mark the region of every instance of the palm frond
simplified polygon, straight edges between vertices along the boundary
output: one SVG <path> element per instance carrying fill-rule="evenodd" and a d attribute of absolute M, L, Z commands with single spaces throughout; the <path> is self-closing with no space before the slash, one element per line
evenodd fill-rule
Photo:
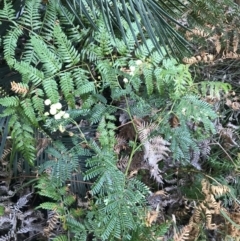
<path fill-rule="evenodd" d="M 71 12 L 75 15 L 78 22 L 82 27 L 89 27 L 96 28 L 96 19 L 99 14 L 103 15 L 104 21 L 110 35 L 115 36 L 118 32 L 125 40 L 126 34 L 121 19 L 125 20 L 129 28 L 133 30 L 132 23 L 137 20 L 137 27 L 141 37 L 141 41 L 146 44 L 146 37 L 148 36 L 152 41 L 160 53 L 161 51 L 160 45 L 163 46 L 167 51 L 167 46 L 169 47 L 172 53 L 187 51 L 188 42 L 179 34 L 175 31 L 172 24 L 178 25 L 182 25 L 175 20 L 177 13 L 187 9 L 187 6 L 177 0 L 169 6 L 165 4 L 165 1 L 147 0 L 149 1 L 139 0 L 111 0 L 113 1 L 103 0 L 88 1 L 82 0 L 67 0 L 61 2 L 66 4 Z M 132 33 L 137 45 L 139 40 L 132 30 Z"/>

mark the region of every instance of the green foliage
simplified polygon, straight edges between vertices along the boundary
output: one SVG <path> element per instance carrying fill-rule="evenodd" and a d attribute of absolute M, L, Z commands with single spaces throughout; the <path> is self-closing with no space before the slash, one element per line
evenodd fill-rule
<path fill-rule="evenodd" d="M 227 83 L 210 81 L 201 81 L 199 84 L 200 89 L 201 93 L 203 96 L 207 96 L 207 94 L 209 98 L 215 98 L 220 99 L 221 95 L 222 92 L 226 94 L 232 89 L 231 85 Z"/>
<path fill-rule="evenodd" d="M 166 223 L 161 223 L 161 224 L 150 227 L 147 227 L 143 225 L 138 227 L 137 229 L 132 235 L 131 241 L 139 241 L 137 240 L 146 241 L 144 240 L 154 241 L 162 238 L 169 230 L 172 224 L 171 222 L 164 222 Z"/>
<path fill-rule="evenodd" d="M 53 178 L 56 178 L 59 183 L 59 185 L 70 179 L 73 172 L 77 169 L 78 165 L 78 155 L 77 155 L 81 150 L 72 149 L 68 150 L 66 149 L 68 148 L 64 147 L 62 143 L 58 142 L 56 142 L 55 144 L 54 142 L 54 147 L 49 147 L 47 150 L 48 155 L 49 153 L 50 159 L 45 162 L 40 170 L 40 171 L 45 170 L 49 168 L 51 169 L 51 175 L 49 175 Z M 57 158 L 57 163 L 53 160 Z"/>
<path fill-rule="evenodd" d="M 95 230 L 95 235 L 103 240 L 115 240 L 113 239 L 122 237 L 123 240 L 127 240 L 131 237 L 129 233 L 137 228 L 137 221 L 136 219 L 138 215 L 143 215 L 143 206 L 145 205 L 145 201 L 144 197 L 148 191 L 148 188 L 141 182 L 135 179 L 128 179 L 122 172 L 117 169 L 116 165 L 117 159 L 111 147 L 112 133 L 110 121 L 107 122 L 103 121 L 98 128 L 98 132 L 102 134 L 99 140 L 101 148 L 95 143 L 92 143 L 93 149 L 97 154 L 86 162 L 89 168 L 85 175 L 86 180 L 97 178 L 91 189 L 91 194 L 94 196 L 98 196 L 92 211 L 88 212 L 87 217 L 87 226 L 91 230 Z"/>
<path fill-rule="evenodd" d="M 41 1 L 42 0 L 33 0 L 31 1 L 26 1 L 24 8 L 24 10 L 25 14 L 20 18 L 20 24 L 21 24 L 29 30 L 36 32 L 41 26 L 40 16 L 39 9 Z"/>
<path fill-rule="evenodd" d="M 15 12 L 13 8 L 12 2 L 7 0 L 4 0 L 3 9 L 0 10 L 0 15 L 1 19 L 5 19 L 10 21 L 15 19 Z"/>
<path fill-rule="evenodd" d="M 201 100 L 197 97 L 188 95 L 181 99 L 181 100 L 178 106 L 176 106 L 176 113 L 178 117 L 186 123 L 187 120 L 194 122 L 197 125 L 201 123 L 203 124 L 203 131 L 206 135 L 211 133 L 215 133 L 215 130 L 214 125 L 212 121 L 213 120 L 217 117 L 217 115 L 210 105 L 206 102 Z"/>
<path fill-rule="evenodd" d="M 61 235 L 59 236 L 54 238 L 53 241 L 68 241 L 68 240 L 67 236 L 63 235 Z"/>
<path fill-rule="evenodd" d="M 63 228 L 69 230 L 74 237 L 73 240 L 86 241 L 86 230 L 83 224 L 77 220 L 80 218 L 76 214 L 75 209 L 69 208 L 74 204 L 76 200 L 76 196 L 72 194 L 68 187 L 61 184 L 57 178 L 50 178 L 46 176 L 42 176 L 39 181 L 36 187 L 39 191 L 39 195 L 50 198 L 54 201 L 50 202 L 45 202 L 40 204 L 38 208 L 54 211 L 60 218 L 62 222 Z M 60 235 L 56 237 L 55 236 L 54 240 L 65 240 L 66 236 L 64 235 Z"/>
<path fill-rule="evenodd" d="M 174 169 L 174 163 L 187 165 L 192 162 L 192 152 L 200 152 L 199 141 L 203 141 L 215 134 L 214 120 L 218 118 L 211 105 L 202 100 L 207 95 L 219 96 L 222 90 L 226 92 L 230 89 L 229 85 L 222 83 L 199 84 L 195 85 L 187 66 L 168 56 L 166 49 L 162 47 L 156 48 L 156 43 L 145 37 L 137 21 L 131 23 L 131 28 L 121 17 L 122 29 L 126 34 L 123 40 L 118 34 L 114 37 L 108 34 L 109 28 L 106 24 L 106 18 L 96 11 L 96 28 L 92 31 L 88 29 L 83 30 L 74 25 L 74 18 L 67 9 L 50 0 L 42 16 L 39 12 L 40 0 L 27 0 L 26 5 L 26 13 L 21 16 L 19 20 L 15 20 L 5 11 L 12 6 L 6 3 L 2 15 L 13 24 L 3 41 L 4 57 L 10 67 L 21 75 L 21 86 L 29 86 L 27 94 L 14 93 L 0 99 L 0 104 L 6 108 L 0 117 L 10 117 L 9 128 L 15 150 L 21 152 L 26 160 L 33 164 L 36 158 L 34 127 L 49 131 L 50 135 L 59 130 L 65 134 L 57 132 L 54 137 L 61 140 L 52 142 L 44 152 L 45 160 L 38 168 L 39 181 L 36 187 L 40 195 L 51 200 L 39 204 L 39 208 L 56 212 L 62 223 L 63 228 L 68 235 L 60 235 L 54 240 L 65 240 L 70 237 L 74 240 L 86 240 L 88 231 L 93 233 L 95 239 L 104 240 L 136 240 L 142 237 L 150 241 L 152 232 L 161 237 L 170 227 L 171 223 L 165 223 L 159 226 L 147 227 L 143 220 L 146 218 L 147 200 L 149 189 L 144 183 L 129 175 L 129 170 L 135 154 L 139 151 L 146 152 L 145 144 L 156 145 L 151 151 L 163 153 L 150 163 L 145 152 L 143 155 L 151 173 L 155 172 L 160 176 L 159 166 Z M 82 215 L 78 215 L 75 206 L 77 197 L 71 191 L 67 184 L 77 174 L 85 175 L 83 182 L 92 182 L 89 192 L 92 196 L 86 210 L 81 211 Z M 116 126 L 117 121 L 121 122 L 119 116 L 124 117 L 123 127 L 127 122 L 133 124 L 134 136 L 132 142 L 125 144 L 123 153 L 130 155 L 125 172 L 119 171 L 118 164 L 122 154 L 117 153 L 115 148 L 118 143 L 116 135 L 120 126 Z M 141 135 L 137 136 L 137 118 L 144 122 L 142 126 L 148 131 L 146 121 L 156 127 L 150 135 L 146 135 L 146 143 L 140 141 Z M 93 135 L 84 132 L 80 121 L 86 121 L 86 125 L 97 124 L 98 128 Z M 27 40 L 21 56 L 16 55 L 17 44 L 22 35 Z M 56 115 L 65 110 L 72 118 L 64 119 Z M 52 106 L 60 102 L 62 107 L 53 114 Z M 70 139 L 68 146 L 59 137 L 64 136 Z M 177 123 L 171 124 L 172 117 L 177 118 Z M 81 159 L 84 155 L 86 160 L 82 166 Z M 135 42 L 144 37 L 144 41 Z M 76 99 L 80 107 L 76 108 Z M 88 9 L 91 18 L 92 11 Z"/>
<path fill-rule="evenodd" d="M 12 97 L 7 97 L 1 98 L 1 102 L 0 103 L 2 106 L 9 107 L 17 107 L 19 104 L 19 99 L 16 95 L 16 97 L 14 96 L 10 96 Z"/>
<path fill-rule="evenodd" d="M 5 207 L 1 205 L 0 206 L 0 216 L 3 216 L 5 211 Z"/>
<path fill-rule="evenodd" d="M 34 164 L 36 150 L 35 149 L 35 143 L 36 141 L 33 135 L 34 131 L 33 127 L 30 122 L 26 117 L 21 115 L 21 110 L 19 110 L 19 112 L 12 114 L 9 121 L 9 127 L 12 127 L 11 134 L 13 141 L 14 152 L 15 151 L 20 151 L 25 159 L 26 160 L 32 165 Z M 11 157 L 14 158 L 14 156 Z"/>

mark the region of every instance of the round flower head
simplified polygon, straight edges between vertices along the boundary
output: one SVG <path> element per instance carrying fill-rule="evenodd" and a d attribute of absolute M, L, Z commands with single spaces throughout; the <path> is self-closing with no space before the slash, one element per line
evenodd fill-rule
<path fill-rule="evenodd" d="M 124 78 L 123 81 L 124 83 L 128 83 L 128 79 L 126 78 Z"/>
<path fill-rule="evenodd" d="M 45 116 L 49 116 L 49 112 L 45 112 L 44 115 Z"/>
<path fill-rule="evenodd" d="M 135 64 L 136 62 L 136 65 L 141 65 L 143 62 L 140 60 L 136 60 Z"/>
<path fill-rule="evenodd" d="M 61 119 L 61 114 L 60 116 L 58 112 L 57 114 L 54 115 L 54 118 L 57 120 Z"/>
<path fill-rule="evenodd" d="M 130 71 L 133 72 L 135 71 L 135 66 L 130 66 Z"/>
<path fill-rule="evenodd" d="M 64 119 L 66 119 L 70 117 L 71 116 L 67 113 L 66 112 L 63 116 Z"/>
<path fill-rule="evenodd" d="M 51 107 L 49 112 L 50 112 L 51 115 L 55 115 L 57 112 L 56 108 L 52 107 Z"/>
<path fill-rule="evenodd" d="M 60 110 L 62 108 L 62 104 L 60 103 L 56 103 L 55 106 L 56 109 Z"/>
<path fill-rule="evenodd" d="M 58 114 L 59 115 L 62 117 L 65 113 L 65 111 L 59 111 Z"/>
<path fill-rule="evenodd" d="M 44 102 L 45 105 L 47 106 L 51 104 L 51 100 L 50 99 L 46 99 Z"/>

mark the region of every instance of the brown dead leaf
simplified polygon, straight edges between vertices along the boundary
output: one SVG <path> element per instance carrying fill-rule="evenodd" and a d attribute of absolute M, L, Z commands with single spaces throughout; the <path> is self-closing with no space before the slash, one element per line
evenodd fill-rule
<path fill-rule="evenodd" d="M 151 227 L 151 224 L 157 220 L 158 214 L 160 212 L 156 211 L 149 211 L 147 214 L 146 222 L 146 226 L 149 227 Z"/>

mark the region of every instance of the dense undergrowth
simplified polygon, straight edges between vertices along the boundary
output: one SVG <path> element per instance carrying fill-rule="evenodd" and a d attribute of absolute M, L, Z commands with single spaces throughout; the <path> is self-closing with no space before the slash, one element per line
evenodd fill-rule
<path fill-rule="evenodd" d="M 141 41 L 143 32 L 139 31 L 140 16 L 135 16 L 130 27 L 124 18 L 120 19 L 126 38 L 121 38 L 121 30 L 115 29 L 115 35 L 109 35 L 104 16 L 100 11 L 87 9 L 89 16 L 94 16 L 96 28 L 81 29 L 76 23 L 74 15 L 57 1 L 43 2 L 39 0 L 28 0 L 22 13 L 18 17 L 10 1 L 5 1 L 0 12 L 0 20 L 5 24 L 6 32 L 1 40 L 4 57 L 1 61 L 3 77 L 0 102 L 1 108 L 0 122 L 1 130 L 0 240 L 175 240 L 238 240 L 240 227 L 239 198 L 239 170 L 240 166 L 239 139 L 239 122 L 240 100 L 236 74 L 230 76 L 226 69 L 232 63 L 239 64 L 236 42 L 238 32 L 227 29 L 230 19 L 236 19 L 238 9 L 236 5 L 225 9 L 224 17 L 218 26 L 207 25 L 205 30 L 194 28 L 191 33 L 183 29 L 178 30 L 194 45 L 194 56 L 178 57 L 160 42 L 157 49 L 153 40 L 145 35 L 145 41 Z M 207 43 L 213 41 L 213 37 L 206 33 L 210 28 L 217 36 L 211 50 L 207 47 L 203 54 L 203 37 Z M 181 22 L 191 20 L 195 14 L 193 10 L 182 15 Z M 220 26 L 226 26 L 227 36 L 219 32 Z M 204 1 L 200 1 L 209 12 L 211 8 Z M 195 18 L 200 25 L 201 18 Z M 234 65 L 230 66 L 233 74 Z"/>

